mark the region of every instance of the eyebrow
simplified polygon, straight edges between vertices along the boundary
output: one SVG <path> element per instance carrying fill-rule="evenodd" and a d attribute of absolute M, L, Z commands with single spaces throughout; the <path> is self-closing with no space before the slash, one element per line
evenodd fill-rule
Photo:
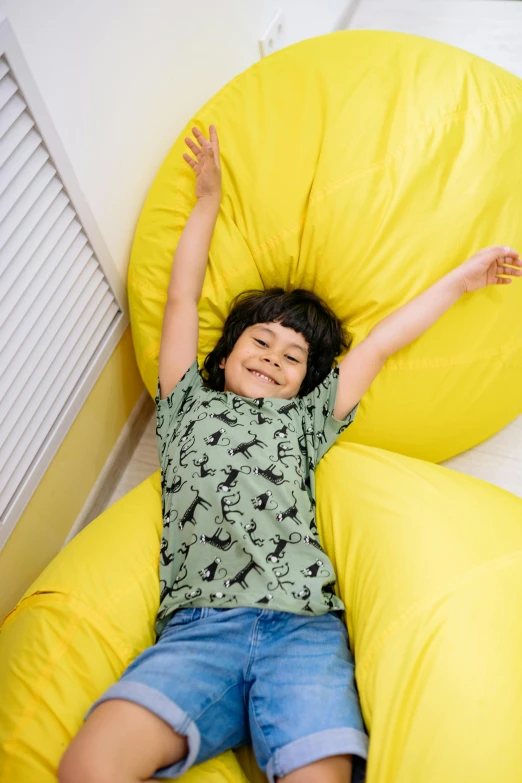
<path fill-rule="evenodd" d="M 307 350 L 298 344 L 294 343 L 290 343 L 289 347 L 296 349 L 302 352 L 306 355 L 308 354 Z M 275 332 L 267 327 L 266 327 L 256 325 L 255 328 L 261 330 L 268 332 L 270 335 L 275 336 Z"/>

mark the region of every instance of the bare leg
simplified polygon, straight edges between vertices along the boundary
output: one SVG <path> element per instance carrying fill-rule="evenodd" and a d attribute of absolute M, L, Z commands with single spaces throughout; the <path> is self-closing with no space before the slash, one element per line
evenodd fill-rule
<path fill-rule="evenodd" d="M 129 701 L 114 699 L 102 703 L 94 710 L 70 744 L 61 761 L 58 773 L 59 783 L 136 783 L 150 780 L 151 776 L 161 767 L 168 766 L 185 757 L 188 751 L 187 740 L 173 731 L 168 724 L 148 710 Z"/>
<path fill-rule="evenodd" d="M 351 755 L 338 755 L 325 758 L 302 767 L 283 777 L 276 778 L 281 783 L 350 783 L 352 776 L 352 770 Z"/>

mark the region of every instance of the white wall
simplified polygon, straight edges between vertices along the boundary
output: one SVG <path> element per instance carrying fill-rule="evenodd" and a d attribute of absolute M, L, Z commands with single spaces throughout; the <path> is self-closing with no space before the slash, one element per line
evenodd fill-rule
<path fill-rule="evenodd" d="M 343 21 L 351 0 L 200 0 L 194 4 L 183 0 L 0 0 L 0 14 L 5 13 L 9 20 L 117 269 L 125 280 L 134 228 L 146 193 L 168 149 L 196 110 L 228 81 L 260 58 L 258 41 L 280 6 L 286 15 L 287 44 L 332 31 Z"/>
<path fill-rule="evenodd" d="M 379 29 L 417 35 L 440 41 L 468 51 L 492 62 L 522 78 L 522 2 L 513 0 L 361 0 L 354 9 L 349 25 L 349 29 Z"/>

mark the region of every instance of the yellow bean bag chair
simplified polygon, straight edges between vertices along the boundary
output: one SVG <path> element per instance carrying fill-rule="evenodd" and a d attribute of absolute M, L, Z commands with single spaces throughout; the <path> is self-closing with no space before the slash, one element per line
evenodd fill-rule
<path fill-rule="evenodd" d="M 160 477 L 159 471 L 106 511 L 70 542 L 36 581 L 3 623 L 0 638 L 0 783 L 54 783 L 60 758 L 94 700 L 113 683 L 136 656 L 155 641 L 154 626 L 159 603 L 158 558 L 162 523 Z M 234 754 L 230 751 L 189 771 L 184 777 L 185 783 L 248 783 Z"/>
<path fill-rule="evenodd" d="M 520 250 L 522 195 L 517 183 L 522 161 L 522 81 L 460 50 L 413 36 L 357 30 L 302 42 L 262 61 L 229 83 L 193 118 L 172 149 L 151 190 L 138 226 L 129 273 L 129 294 L 137 358 L 149 391 L 155 392 L 161 323 L 173 252 L 193 202 L 193 174 L 180 158 L 188 128 L 216 123 L 222 143 L 224 196 L 201 303 L 200 360 L 214 346 L 232 296 L 245 288 L 284 284 L 314 288 L 335 309 L 358 343 L 376 322 L 481 247 L 502 241 Z M 497 431 L 520 412 L 522 399 L 522 285 L 517 282 L 464 297 L 428 333 L 390 360 L 362 402 L 357 419 L 321 462 L 317 472 L 318 526 L 338 575 L 338 590 L 345 603 L 364 718 L 371 733 L 367 783 L 520 783 L 522 720 L 522 566 L 522 500 L 498 488 L 430 463 L 466 449 Z M 91 704 L 154 639 L 153 628 L 159 601 L 158 562 L 161 519 L 160 477 L 158 472 L 101 515 L 54 560 L 5 620 L 0 637 L 0 783 L 52 783 L 61 755 Z M 247 749 L 227 753 L 189 771 L 184 779 L 191 783 L 252 783 L 260 778 Z"/>
<path fill-rule="evenodd" d="M 210 261 L 200 303 L 200 363 L 217 342 L 232 297 L 243 290 L 278 285 L 311 288 L 330 304 L 358 344 L 376 323 L 485 246 L 504 243 L 522 252 L 522 80 L 490 63 L 453 47 L 415 36 L 371 31 L 346 31 L 308 40 L 264 59 L 230 82 L 191 119 L 164 161 L 144 205 L 136 233 L 128 279 L 135 348 L 140 370 L 151 395 L 155 393 L 162 318 L 175 248 L 195 201 L 194 173 L 181 156 L 194 123 L 208 135 L 208 125 L 215 122 L 220 139 L 223 175 L 223 200 L 210 251 Z M 422 336 L 390 358 L 362 401 L 355 421 L 342 436 L 345 442 L 360 442 L 439 463 L 489 438 L 522 412 L 522 285 L 516 280 L 463 297 Z"/>
<path fill-rule="evenodd" d="M 326 454 L 317 471 L 319 533 L 339 576 L 338 591 L 345 603 L 364 718 L 371 733 L 367 783 L 520 783 L 522 756 L 522 499 L 487 483 L 420 460 L 358 444 L 338 443 Z M 54 783 L 59 759 L 92 703 L 119 677 L 129 663 L 154 640 L 154 622 L 159 603 L 158 566 L 161 523 L 160 475 L 159 471 L 90 523 L 52 562 L 5 621 L 0 636 L 0 783 Z M 182 779 L 188 783 L 254 783 L 264 780 L 250 752 L 244 749 L 237 755 L 230 751 L 190 770 Z"/>

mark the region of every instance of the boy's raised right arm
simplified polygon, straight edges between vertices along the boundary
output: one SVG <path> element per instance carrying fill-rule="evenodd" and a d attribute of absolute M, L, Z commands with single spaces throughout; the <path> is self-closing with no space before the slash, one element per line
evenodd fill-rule
<path fill-rule="evenodd" d="M 208 253 L 221 202 L 221 175 L 219 155 L 219 144 L 215 127 L 211 125 L 209 129 L 210 142 L 195 126 L 192 130 L 199 145 L 187 137 L 185 141 L 195 156 L 195 160 L 185 153 L 183 157 L 196 172 L 196 190 L 197 202 L 184 228 L 175 253 L 164 314 L 159 359 L 159 374 L 161 398 L 168 396 L 197 357 L 199 327 L 198 314 L 198 304 L 202 289 L 208 260 Z"/>

